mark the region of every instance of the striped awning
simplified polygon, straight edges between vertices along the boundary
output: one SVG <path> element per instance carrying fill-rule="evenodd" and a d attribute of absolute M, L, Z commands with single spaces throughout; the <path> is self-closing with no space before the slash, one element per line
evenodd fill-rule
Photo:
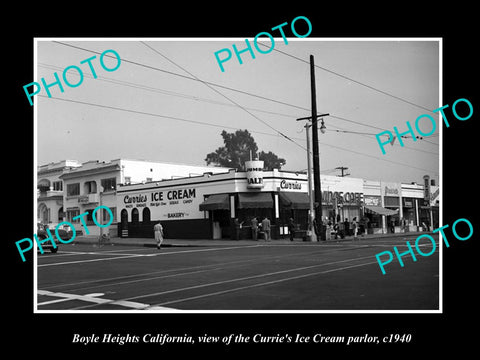
<path fill-rule="evenodd" d="M 381 215 L 389 216 L 394 215 L 398 213 L 399 209 L 395 210 L 386 209 L 386 208 L 379 206 L 365 205 L 365 209 L 366 209 L 374 213 Z"/>

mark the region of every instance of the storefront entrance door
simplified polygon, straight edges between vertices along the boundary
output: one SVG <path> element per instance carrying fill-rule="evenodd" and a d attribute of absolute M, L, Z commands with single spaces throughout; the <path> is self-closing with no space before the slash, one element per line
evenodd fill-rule
<path fill-rule="evenodd" d="M 231 234 L 230 214 L 230 210 L 211 210 L 212 217 L 211 215 L 212 223 L 212 233 L 214 234 L 214 238 L 230 238 Z M 220 234 L 218 233 L 220 230 Z"/>

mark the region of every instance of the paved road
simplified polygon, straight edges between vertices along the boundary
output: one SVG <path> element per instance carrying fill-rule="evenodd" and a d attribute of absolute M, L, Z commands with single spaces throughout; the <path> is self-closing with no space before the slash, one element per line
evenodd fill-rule
<path fill-rule="evenodd" d="M 401 267 L 397 260 L 386 266 L 386 275 L 382 275 L 374 254 L 397 247 L 406 252 L 405 239 L 415 242 L 415 236 L 403 237 L 322 243 L 281 243 L 275 242 L 245 243 L 225 242 L 220 246 L 190 246 L 157 248 L 140 246 L 105 246 L 100 248 L 94 244 L 63 245 L 56 254 L 38 254 L 38 281 L 37 304 L 38 310 L 77 310 L 98 311 L 153 310 L 157 311 L 198 310 L 387 310 L 439 310 L 439 260 L 438 247 L 433 255 L 427 257 L 417 256 L 416 263 L 408 256 L 403 257 L 405 266 Z M 423 243 L 423 253 L 428 253 L 432 245 Z"/>

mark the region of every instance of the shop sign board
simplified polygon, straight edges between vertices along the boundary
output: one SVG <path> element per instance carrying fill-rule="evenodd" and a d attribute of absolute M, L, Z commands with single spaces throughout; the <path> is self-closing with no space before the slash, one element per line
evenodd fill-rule
<path fill-rule="evenodd" d="M 147 192 L 140 192 L 125 194 L 121 194 L 118 199 L 120 203 L 118 207 L 119 211 L 124 208 L 129 209 L 137 208 L 140 210 L 147 207 L 151 210 L 151 219 L 166 219 L 203 218 L 203 213 L 199 209 L 199 205 L 203 200 L 203 195 L 199 193 L 198 189 L 193 187 L 187 188 L 178 188 L 163 190 L 155 190 Z"/>
<path fill-rule="evenodd" d="M 365 196 L 364 199 L 364 205 L 369 206 L 381 206 L 381 197 L 379 196 Z"/>
<path fill-rule="evenodd" d="M 364 199 L 362 192 L 357 192 L 329 191 L 322 191 L 322 203 L 326 205 L 329 204 L 333 204 L 336 198 L 337 204 L 356 205 L 361 205 Z"/>
<path fill-rule="evenodd" d="M 397 197 L 401 197 L 401 184 L 399 183 L 395 183 L 381 182 L 381 192 L 382 196 Z"/>
<path fill-rule="evenodd" d="M 247 177 L 247 188 L 252 189 L 260 189 L 264 187 L 263 178 L 264 161 L 258 160 L 245 161 L 245 165 Z"/>

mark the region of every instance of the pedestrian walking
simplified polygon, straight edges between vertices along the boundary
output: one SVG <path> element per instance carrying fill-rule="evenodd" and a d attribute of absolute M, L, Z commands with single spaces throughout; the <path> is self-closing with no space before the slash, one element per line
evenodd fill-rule
<path fill-rule="evenodd" d="M 326 223 L 326 241 L 332 240 L 331 239 L 332 224 L 329 218 L 328 221 Z"/>
<path fill-rule="evenodd" d="M 261 226 L 262 224 L 262 230 L 264 234 L 265 240 L 266 241 L 270 241 L 270 234 L 271 224 L 269 219 L 267 218 L 269 217 L 265 217 L 262 221 Z"/>
<path fill-rule="evenodd" d="M 288 228 L 290 237 L 290 241 L 294 241 L 294 237 L 295 227 L 294 219 L 292 218 L 289 219 Z"/>
<path fill-rule="evenodd" d="M 160 249 L 163 242 L 163 238 L 164 236 L 163 231 L 163 227 L 159 221 L 158 223 L 154 225 L 154 230 L 155 240 L 157 244 L 157 249 Z"/>
<path fill-rule="evenodd" d="M 337 223 L 335 223 L 333 227 L 334 235 L 334 239 L 338 239 L 339 231 L 339 224 Z"/>
<path fill-rule="evenodd" d="M 345 218 L 344 222 L 344 226 L 345 236 L 349 236 L 350 234 L 350 227 L 349 227 L 350 225 L 348 219 L 349 218 Z"/>
<path fill-rule="evenodd" d="M 352 240 L 358 240 L 358 235 L 357 237 L 358 231 L 358 224 L 356 220 L 356 217 L 354 217 L 352 223 L 353 230 L 354 234 L 354 239 Z"/>
<path fill-rule="evenodd" d="M 255 241 L 257 241 L 258 233 L 258 221 L 256 217 L 253 217 L 251 220 L 252 235 L 252 239 Z"/>

